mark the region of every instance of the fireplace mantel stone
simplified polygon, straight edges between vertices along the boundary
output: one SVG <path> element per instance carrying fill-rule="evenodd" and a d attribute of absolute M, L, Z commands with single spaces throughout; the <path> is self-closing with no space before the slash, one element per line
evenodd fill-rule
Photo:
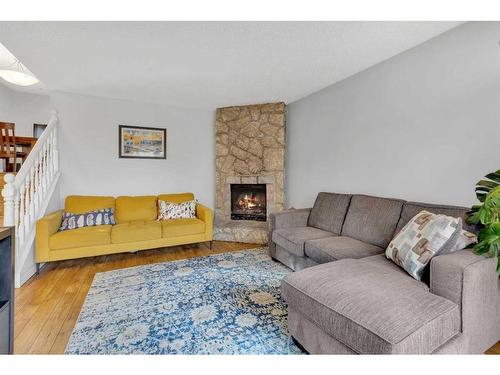
<path fill-rule="evenodd" d="M 285 103 L 269 103 L 266 104 L 218 108 L 216 114 L 216 197 L 214 239 L 218 240 L 254 243 L 267 243 L 267 222 L 243 221 L 234 221 L 230 219 L 230 184 L 266 184 L 267 208 L 267 216 L 272 212 L 282 210 L 284 202 L 284 172 L 285 150 Z"/>

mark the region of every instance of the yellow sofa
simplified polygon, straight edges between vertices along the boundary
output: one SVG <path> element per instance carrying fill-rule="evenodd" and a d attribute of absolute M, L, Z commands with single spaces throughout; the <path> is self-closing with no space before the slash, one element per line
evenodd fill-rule
<path fill-rule="evenodd" d="M 168 194 L 156 196 L 121 196 L 116 198 L 104 196 L 68 196 L 65 201 L 65 212 L 81 213 L 104 208 L 114 208 L 116 225 L 105 225 L 86 227 L 58 232 L 61 223 L 63 210 L 59 210 L 38 220 L 36 226 L 36 243 L 35 259 L 38 263 L 118 253 L 195 243 L 212 241 L 213 217 L 212 210 L 200 204 L 196 203 L 196 218 L 157 221 L 158 211 L 158 200 L 178 203 L 195 199 L 192 193 Z"/>

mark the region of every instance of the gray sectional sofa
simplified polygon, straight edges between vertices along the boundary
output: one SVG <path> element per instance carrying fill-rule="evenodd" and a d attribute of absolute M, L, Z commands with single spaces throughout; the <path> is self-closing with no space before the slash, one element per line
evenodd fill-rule
<path fill-rule="evenodd" d="M 497 258 L 487 258 L 474 255 L 470 250 L 463 250 L 433 258 L 423 280 L 418 282 L 385 256 L 385 249 L 395 234 L 414 216 L 422 210 L 464 218 L 467 208 L 427 204 L 362 195 L 319 193 L 313 208 L 282 211 L 270 216 L 269 251 L 271 256 L 297 272 L 288 275 L 282 282 L 282 293 L 289 307 L 288 327 L 291 334 L 309 353 L 342 354 L 439 354 L 482 353 L 500 339 L 500 282 L 495 270 Z M 473 227 L 468 226 L 464 220 L 464 229 L 475 231 Z"/>

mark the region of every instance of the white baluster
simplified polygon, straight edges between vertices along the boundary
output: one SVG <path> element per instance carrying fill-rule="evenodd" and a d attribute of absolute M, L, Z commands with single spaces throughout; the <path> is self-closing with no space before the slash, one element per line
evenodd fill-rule
<path fill-rule="evenodd" d="M 2 192 L 2 196 L 4 200 L 4 214 L 3 225 L 7 227 L 11 226 L 15 226 L 15 209 L 14 200 L 16 193 L 14 182 L 15 180 L 15 176 L 9 173 L 4 176 L 4 180 L 5 184 Z"/>
<path fill-rule="evenodd" d="M 47 146 L 49 149 L 47 155 L 47 163 L 49 167 L 49 177 L 51 180 L 54 175 L 55 171 L 53 160 L 54 148 L 54 131 L 50 132 L 50 136 L 47 141 Z"/>
<path fill-rule="evenodd" d="M 34 199 L 33 206 L 34 210 L 35 218 L 38 213 L 40 201 L 39 201 L 41 193 L 39 187 L 40 182 L 39 177 L 40 179 L 39 172 L 40 160 L 38 154 L 36 160 L 35 158 L 34 173 L 34 183 L 33 181 L 34 189 Z"/>
<path fill-rule="evenodd" d="M 23 221 L 24 226 L 23 230 L 26 237 L 29 234 L 30 220 L 29 208 L 31 199 L 30 193 L 31 183 L 31 179 L 30 181 L 31 176 L 29 173 L 26 177 L 25 182 L 25 192 L 24 201 L 25 199 L 24 206 L 24 223 Z"/>
<path fill-rule="evenodd" d="M 30 170 L 30 193 L 29 212 L 29 227 L 31 230 L 31 226 L 34 224 L 35 218 L 35 207 L 34 209 L 35 203 L 35 166 L 32 166 Z"/>
<path fill-rule="evenodd" d="M 48 162 L 49 156 L 49 152 L 50 154 L 49 148 L 50 136 L 49 136 L 46 141 L 46 142 L 43 147 L 42 153 L 44 158 L 43 163 L 43 175 L 46 182 L 46 186 L 48 187 L 48 182 L 50 181 L 49 176 L 49 170 L 50 170 Z"/>
<path fill-rule="evenodd" d="M 42 152 L 40 164 L 39 169 L 40 167 L 39 174 L 39 188 L 41 193 L 40 194 L 40 203 L 41 205 L 43 201 L 44 203 L 44 198 L 48 189 L 47 180 L 45 174 L 45 166 L 46 158 L 44 154 Z"/>
<path fill-rule="evenodd" d="M 19 200 L 19 221 L 17 229 L 18 231 L 18 239 L 19 239 L 18 243 L 19 247 L 22 243 L 24 239 L 24 232 L 25 210 L 25 186 L 24 184 L 20 187 Z"/>
<path fill-rule="evenodd" d="M 14 224 L 15 230 L 16 244 L 18 243 L 19 239 L 19 212 L 20 206 L 19 208 L 20 198 L 19 191 L 16 191 L 16 194 L 14 200 Z"/>
<path fill-rule="evenodd" d="M 54 127 L 53 131 L 52 150 L 52 161 L 54 168 L 55 172 L 59 171 L 59 167 L 58 148 L 58 131 L 57 127 Z"/>

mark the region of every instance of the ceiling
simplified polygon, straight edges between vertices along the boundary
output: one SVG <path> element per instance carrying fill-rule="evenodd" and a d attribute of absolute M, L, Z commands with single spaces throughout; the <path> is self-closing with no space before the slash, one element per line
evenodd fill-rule
<path fill-rule="evenodd" d="M 38 77 L 46 89 L 89 95 L 204 109 L 233 105 L 279 101 L 292 102 L 400 53 L 459 25 L 459 22 L 362 22 L 0 22 L 0 41 Z"/>

